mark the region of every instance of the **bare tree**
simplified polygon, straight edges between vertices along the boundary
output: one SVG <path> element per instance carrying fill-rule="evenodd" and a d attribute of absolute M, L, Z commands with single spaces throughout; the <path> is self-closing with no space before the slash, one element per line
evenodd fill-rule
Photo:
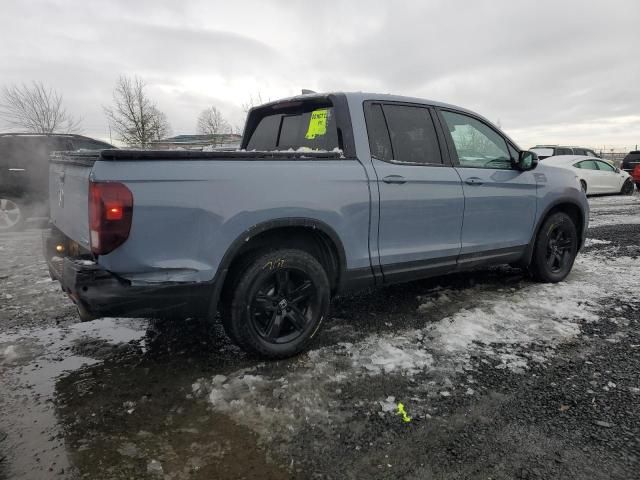
<path fill-rule="evenodd" d="M 251 94 L 249 98 L 246 102 L 242 104 L 242 109 L 246 116 L 253 107 L 258 106 L 266 102 L 262 98 L 261 92 L 259 92 L 255 95 Z"/>
<path fill-rule="evenodd" d="M 228 134 L 232 132 L 232 129 L 230 125 L 224 118 L 222 114 L 214 105 L 201 112 L 197 120 L 197 133 L 205 135 L 213 135 Z"/>
<path fill-rule="evenodd" d="M 120 76 L 113 93 L 114 107 L 103 107 L 111 127 L 118 134 L 118 138 L 127 145 L 145 148 L 153 141 L 162 139 L 170 134 L 171 128 L 165 114 L 158 109 L 155 103 L 150 100 L 145 91 L 146 85 L 143 80 L 137 77 L 132 78 L 125 76 Z"/>
<path fill-rule="evenodd" d="M 43 83 L 34 81 L 31 86 L 26 84 L 3 87 L 0 103 L 0 115 L 9 127 L 22 129 L 29 132 L 46 134 L 57 133 L 72 133 L 80 131 L 80 120 L 69 115 L 63 105 L 63 97 L 51 88 L 47 88 Z"/>

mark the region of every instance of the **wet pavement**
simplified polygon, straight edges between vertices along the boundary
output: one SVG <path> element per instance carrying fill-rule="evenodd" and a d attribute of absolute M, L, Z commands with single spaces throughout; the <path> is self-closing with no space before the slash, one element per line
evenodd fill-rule
<path fill-rule="evenodd" d="M 50 279 L 41 255 L 40 229 L 0 236 L 0 478 L 48 479 L 53 478 L 248 478 L 633 478 L 639 467 L 640 343 L 640 304 L 636 301 L 640 259 L 640 196 L 591 198 L 593 226 L 588 243 L 568 281 L 555 286 L 534 284 L 518 270 L 504 267 L 358 293 L 335 301 L 331 315 L 312 351 L 291 360 L 265 363 L 249 358 L 228 342 L 218 325 L 134 319 L 103 319 L 78 324 L 73 305 Z M 412 421 L 404 422 L 396 413 L 398 402 L 403 402 Z"/>

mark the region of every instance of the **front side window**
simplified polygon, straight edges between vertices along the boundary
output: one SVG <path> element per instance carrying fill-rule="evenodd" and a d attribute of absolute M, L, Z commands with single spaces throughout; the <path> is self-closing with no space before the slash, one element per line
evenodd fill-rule
<path fill-rule="evenodd" d="M 442 114 L 445 120 L 456 150 L 460 167 L 499 169 L 512 169 L 511 155 L 505 141 L 497 132 L 478 120 L 466 115 L 443 110 Z"/>
<path fill-rule="evenodd" d="M 394 161 L 402 163 L 421 164 L 442 164 L 442 160 L 437 136 L 431 115 L 428 108 L 399 105 L 393 105 L 385 104 L 383 110 L 390 136 Z"/>
<path fill-rule="evenodd" d="M 568 148 L 557 148 L 555 154 L 556 155 L 571 155 L 573 154 L 573 150 Z"/>

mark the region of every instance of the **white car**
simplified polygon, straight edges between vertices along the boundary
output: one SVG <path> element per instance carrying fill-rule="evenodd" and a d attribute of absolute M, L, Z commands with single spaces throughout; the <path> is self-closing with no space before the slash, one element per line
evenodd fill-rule
<path fill-rule="evenodd" d="M 575 173 L 581 184 L 583 191 L 588 194 L 605 194 L 618 193 L 628 195 L 634 194 L 635 186 L 631 177 L 628 173 L 613 166 L 609 163 L 601 159 L 595 157 L 576 155 L 561 155 L 547 158 L 543 161 L 545 165 L 550 165 L 571 170 Z"/>

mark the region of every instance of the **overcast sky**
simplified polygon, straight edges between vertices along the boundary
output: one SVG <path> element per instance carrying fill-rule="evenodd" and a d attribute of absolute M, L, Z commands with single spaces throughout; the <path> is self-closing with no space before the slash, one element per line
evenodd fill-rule
<path fill-rule="evenodd" d="M 194 133 L 197 114 L 208 105 L 216 105 L 233 125 L 242 123 L 242 104 L 259 93 L 266 100 L 299 93 L 302 87 L 319 91 L 357 90 L 410 95 L 448 102 L 469 108 L 500 124 L 523 148 L 540 142 L 631 147 L 640 142 L 640 0 L 526 1 L 404 1 L 213 1 L 163 0 L 89 1 L 26 1 L 0 0 L 0 85 L 39 80 L 62 92 L 68 111 L 83 118 L 83 133 L 108 140 L 108 129 L 102 106 L 110 104 L 114 84 L 120 74 L 141 76 L 149 86 L 149 94 L 168 117 L 174 133 Z"/>

